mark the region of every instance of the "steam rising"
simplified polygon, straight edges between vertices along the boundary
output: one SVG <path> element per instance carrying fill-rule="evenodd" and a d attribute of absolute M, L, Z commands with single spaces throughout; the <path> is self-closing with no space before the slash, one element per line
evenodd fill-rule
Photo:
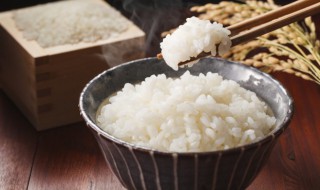
<path fill-rule="evenodd" d="M 107 2 L 120 11 L 125 16 L 146 33 L 144 46 L 142 47 L 146 57 L 153 57 L 160 52 L 161 32 L 174 28 L 184 23 L 186 18 L 193 15 L 188 11 L 191 6 L 196 4 L 188 2 L 185 0 L 121 0 L 123 1 L 115 0 L 111 0 Z M 116 52 L 120 49 L 109 49 L 113 47 L 108 47 L 103 50 L 104 56 L 107 60 L 110 65 L 115 65 L 119 64 L 122 60 L 115 60 L 111 52 L 120 53 L 122 52 Z M 194 2 L 198 3 L 206 3 L 202 0 L 196 1 Z"/>
<path fill-rule="evenodd" d="M 190 16 L 190 12 L 186 11 L 191 4 L 187 3 L 182 0 L 123 0 L 121 6 L 120 4 L 116 5 L 116 9 L 121 9 L 123 14 L 132 21 L 146 33 L 146 39 L 145 43 L 144 48 L 148 57 L 153 56 L 160 52 L 160 45 L 159 45 L 162 40 L 161 36 L 161 32 L 168 30 L 172 28 L 176 27 L 185 22 L 185 18 Z"/>

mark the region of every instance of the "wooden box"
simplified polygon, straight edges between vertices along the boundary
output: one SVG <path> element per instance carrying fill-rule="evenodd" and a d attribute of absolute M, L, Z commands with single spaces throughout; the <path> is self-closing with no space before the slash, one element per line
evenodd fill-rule
<path fill-rule="evenodd" d="M 49 48 L 42 48 L 34 41 L 28 41 L 23 38 L 22 34 L 15 26 L 11 11 L 0 14 L 0 78 L 1 88 L 23 113 L 34 126 L 38 130 L 42 130 L 60 126 L 76 122 L 81 121 L 78 106 L 79 95 L 86 83 L 95 76 L 108 68 L 127 61 L 144 57 L 144 32 L 131 22 L 128 30 L 118 36 L 113 38 L 92 43 L 82 43 L 74 45 L 66 45 Z M 101 1 L 104 7 L 109 5 Z M 106 60 L 106 54 L 109 59 Z"/>

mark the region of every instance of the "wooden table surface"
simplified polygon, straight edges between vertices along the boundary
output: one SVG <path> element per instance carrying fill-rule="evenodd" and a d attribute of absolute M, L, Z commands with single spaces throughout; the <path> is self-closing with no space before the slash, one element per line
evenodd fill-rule
<path fill-rule="evenodd" d="M 94 138 L 83 122 L 40 132 L 36 131 L 6 95 L 0 89 L 0 190 L 13 190 L 28 189 L 32 190 L 91 189 L 107 189 L 113 190 L 124 189 L 107 166 Z M 295 111 L 293 119 L 289 127 L 281 137 L 274 149 L 266 165 L 248 189 L 253 190 L 282 190 L 286 189 L 295 190 L 320 190 L 320 85 L 286 74 L 274 74 L 275 78 L 279 80 L 288 90 L 294 99 Z M 154 22 L 144 12 L 145 23 L 135 17 L 131 18 L 143 29 L 148 32 L 159 31 L 173 27 L 167 24 L 165 28 L 152 28 Z M 147 45 L 146 56 L 153 56 L 158 51 L 159 41 L 159 32 L 153 32 L 153 36 L 148 35 L 146 39 L 151 42 Z M 160 22 L 164 16 L 169 14 L 156 14 Z"/>
<path fill-rule="evenodd" d="M 41 132 L 35 131 L 31 125 L 3 92 L 0 93 L 0 189 L 23 189 L 40 190 L 44 189 L 48 190 L 65 189 L 107 189 L 113 190 L 122 189 L 121 185 L 109 169 L 105 162 L 96 142 L 84 123 L 79 123 L 50 130 Z M 281 137 L 278 143 L 275 147 L 267 164 L 248 189 L 268 190 L 272 189 L 279 190 L 285 189 L 296 190 L 315 190 L 320 189 L 320 115 L 319 109 L 320 107 L 320 86 L 308 81 L 304 81 L 289 75 L 277 74 L 276 78 L 280 80 L 289 91 L 295 100 L 295 113 L 292 121 L 289 127 Z"/>

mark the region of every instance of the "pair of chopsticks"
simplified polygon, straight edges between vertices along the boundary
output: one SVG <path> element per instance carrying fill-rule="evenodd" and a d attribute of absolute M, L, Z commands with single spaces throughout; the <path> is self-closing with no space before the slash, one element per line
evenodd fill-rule
<path fill-rule="evenodd" d="M 253 18 L 249 19 L 227 27 L 231 32 L 231 36 L 232 46 L 234 46 L 251 40 L 257 37 L 287 25 L 291 23 L 299 21 L 307 17 L 315 14 L 320 13 L 320 4 L 319 0 L 299 0 L 294 2 Z M 182 65 L 190 62 L 210 55 L 210 53 L 203 52 L 196 57 L 189 60 L 181 63 L 178 65 Z M 159 54 L 156 56 L 161 59 L 163 55 Z"/>
<path fill-rule="evenodd" d="M 320 4 L 319 0 L 298 0 L 293 3 L 280 7 L 279 8 L 258 16 L 244 21 L 231 26 L 227 27 L 231 32 L 231 37 L 232 45 L 234 46 L 239 44 L 250 40 L 267 33 L 287 25 L 294 22 L 299 21 L 307 17 L 315 14 L 320 13 Z"/>

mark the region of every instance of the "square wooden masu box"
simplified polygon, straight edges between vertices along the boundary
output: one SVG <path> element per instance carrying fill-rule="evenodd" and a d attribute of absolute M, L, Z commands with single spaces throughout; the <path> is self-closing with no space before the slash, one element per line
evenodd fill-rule
<path fill-rule="evenodd" d="M 93 43 L 82 43 L 74 45 L 66 45 L 49 48 L 42 48 L 34 41 L 27 41 L 19 30 L 15 26 L 11 11 L 0 13 L 0 87 L 22 112 L 37 130 L 43 130 L 77 122 L 82 120 L 79 113 L 78 103 L 80 94 L 85 85 L 96 75 L 111 67 L 124 62 L 144 57 L 144 52 L 143 48 L 146 34 L 131 22 L 127 31 L 111 39 L 103 40 Z M 106 60 L 104 55 L 111 59 Z M 105 6 L 110 6 L 104 3 Z"/>

